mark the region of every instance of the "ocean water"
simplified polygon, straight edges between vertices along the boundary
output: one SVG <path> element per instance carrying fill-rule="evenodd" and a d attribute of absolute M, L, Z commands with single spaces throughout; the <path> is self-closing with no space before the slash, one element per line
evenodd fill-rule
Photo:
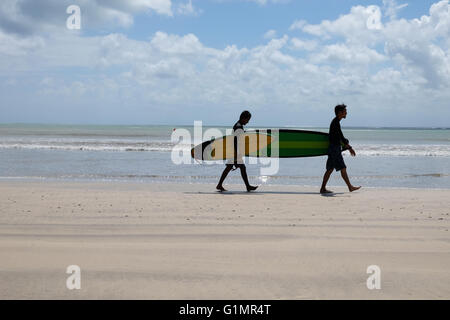
<path fill-rule="evenodd" d="M 189 141 L 171 142 L 171 136 L 174 130 L 186 129 L 193 134 L 193 126 L 113 126 L 73 125 L 9 124 L 0 124 L 0 179 L 33 179 L 92 180 L 158 182 L 216 183 L 224 167 L 224 164 L 198 163 L 191 159 L 189 163 L 176 165 L 171 159 L 175 146 L 179 152 L 189 152 L 191 145 L 200 143 L 202 138 Z M 343 126 L 344 135 L 348 138 L 358 155 L 351 158 L 347 151 L 344 156 L 352 183 L 369 187 L 446 188 L 450 188 L 450 128 L 347 128 Z M 262 175 L 261 168 L 268 165 L 259 163 L 247 165 L 251 183 L 258 184 L 295 185 L 320 187 L 327 157 L 310 158 L 279 159 L 279 171 L 273 175 Z M 329 183 L 330 186 L 345 186 L 339 173 L 334 173 Z M 231 172 L 225 183 L 241 183 L 239 170 Z M 327 132 L 327 128 L 299 128 L 301 129 Z M 216 127 L 224 133 L 227 127 Z M 211 127 L 203 127 L 204 131 Z"/>

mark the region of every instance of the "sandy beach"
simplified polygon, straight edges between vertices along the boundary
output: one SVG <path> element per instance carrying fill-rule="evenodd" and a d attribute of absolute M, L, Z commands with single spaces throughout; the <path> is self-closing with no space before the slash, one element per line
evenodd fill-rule
<path fill-rule="evenodd" d="M 226 185 L 233 192 L 222 194 L 215 192 L 213 184 L 198 184 L 102 182 L 26 181 L 12 179 L 0 181 L 0 299 L 423 299 L 450 299 L 450 190 L 365 188 L 355 193 L 348 193 L 345 188 L 334 188 L 335 196 L 320 196 L 317 188 L 286 186 L 261 186 L 256 193 L 246 194 L 242 185 Z M 66 267 L 77 264 L 81 269 L 81 290 L 66 289 Z M 381 269 L 381 289 L 368 290 L 366 268 L 375 264 Z"/>

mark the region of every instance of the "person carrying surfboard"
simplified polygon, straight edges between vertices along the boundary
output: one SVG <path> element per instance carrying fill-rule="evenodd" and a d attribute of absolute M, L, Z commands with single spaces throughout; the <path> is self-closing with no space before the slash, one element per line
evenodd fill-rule
<path fill-rule="evenodd" d="M 334 169 L 337 171 L 341 171 L 341 176 L 347 185 L 350 192 L 352 192 L 361 188 L 361 186 L 356 187 L 351 184 L 348 176 L 345 163 L 342 154 L 342 144 L 349 150 L 352 156 L 356 156 L 356 153 L 350 145 L 348 139 L 345 138 L 341 130 L 340 123 L 341 120 L 346 118 L 347 115 L 346 104 L 340 104 L 335 107 L 335 113 L 336 117 L 331 121 L 329 132 L 329 140 L 330 142 L 328 152 L 328 159 L 326 165 L 326 171 L 323 178 L 323 182 L 320 191 L 321 194 L 332 193 L 332 191 L 326 189 L 326 185 Z"/>
<path fill-rule="evenodd" d="M 239 120 L 233 127 L 233 135 L 235 136 L 234 143 L 234 149 L 235 155 L 234 159 L 228 161 L 219 181 L 218 186 L 217 184 L 216 188 L 219 192 L 228 191 L 223 188 L 223 183 L 229 172 L 235 167 L 235 169 L 239 168 L 241 173 L 242 178 L 246 186 L 248 192 L 256 190 L 259 187 L 255 186 L 251 186 L 248 180 L 247 172 L 246 171 L 246 167 L 242 160 L 242 151 L 238 150 L 238 146 L 237 141 L 239 140 L 239 136 L 245 132 L 243 126 L 247 124 L 251 118 L 251 113 L 246 110 L 241 113 Z"/>

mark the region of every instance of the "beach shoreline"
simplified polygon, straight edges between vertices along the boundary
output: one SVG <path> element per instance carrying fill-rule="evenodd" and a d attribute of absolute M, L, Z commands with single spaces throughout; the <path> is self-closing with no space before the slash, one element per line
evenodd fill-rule
<path fill-rule="evenodd" d="M 334 196 L 320 196 L 318 188 L 287 185 L 263 185 L 254 193 L 246 193 L 243 185 L 226 185 L 231 192 L 223 194 L 214 191 L 214 184 L 161 183 L 117 181 L 40 181 L 0 179 L 1 208 L 0 223 L 0 299 L 449 299 L 450 261 L 450 189 L 366 188 L 350 194 L 344 187 L 336 187 Z M 78 265 L 81 269 L 81 290 L 68 290 L 66 286 L 68 265 Z M 367 266 L 378 265 L 381 271 L 381 290 L 368 290 L 367 285 Z"/>
<path fill-rule="evenodd" d="M 196 189 L 197 185 L 199 190 L 208 190 L 215 193 L 217 182 L 203 181 L 196 181 L 186 182 L 186 180 L 181 181 L 165 180 L 150 180 L 107 178 L 102 179 L 98 178 L 82 178 L 40 177 L 26 177 L 4 176 L 0 178 L 0 184 L 13 183 L 25 184 L 29 183 L 56 184 L 63 184 L 76 186 L 84 184 L 89 185 L 103 184 L 106 186 L 115 184 L 129 186 L 144 186 L 153 191 L 161 191 L 160 185 L 168 185 L 167 190 L 173 190 L 172 186 L 178 186 L 175 188 L 179 190 L 188 189 Z M 249 181 L 253 184 L 262 187 L 255 192 L 263 194 L 266 189 L 269 191 L 275 189 L 281 192 L 285 189 L 287 193 L 292 189 L 302 189 L 319 194 L 320 184 L 321 180 L 316 184 L 288 184 L 269 182 L 271 183 L 261 183 L 257 176 L 249 176 Z M 372 186 L 362 185 L 363 190 L 411 190 L 450 191 L 450 188 L 429 186 L 425 188 L 421 187 L 401 186 Z M 348 191 L 343 180 L 335 174 L 337 178 L 333 183 L 328 183 L 326 188 L 340 190 L 340 192 L 346 192 Z M 225 183 L 228 187 L 229 193 L 246 191 L 242 184 L 236 183 L 233 179 L 231 183 Z M 240 180 L 241 176 L 235 176 L 236 180 Z M 227 179 L 231 180 L 229 176 Z"/>

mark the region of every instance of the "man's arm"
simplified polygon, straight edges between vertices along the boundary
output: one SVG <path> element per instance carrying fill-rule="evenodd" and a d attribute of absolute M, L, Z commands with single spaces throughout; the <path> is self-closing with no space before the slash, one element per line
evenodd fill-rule
<path fill-rule="evenodd" d="M 340 125 L 339 125 L 338 129 L 340 140 L 341 141 L 345 144 L 344 145 L 348 146 L 349 142 L 349 140 L 345 138 L 342 132 Z"/>
<path fill-rule="evenodd" d="M 347 149 L 349 150 L 351 155 L 354 156 L 356 155 L 355 151 L 353 150 L 352 146 L 349 145 L 349 140 L 345 138 L 342 132 L 340 125 L 339 126 L 339 130 L 340 140 L 344 143 L 345 147 L 345 149 Z"/>

